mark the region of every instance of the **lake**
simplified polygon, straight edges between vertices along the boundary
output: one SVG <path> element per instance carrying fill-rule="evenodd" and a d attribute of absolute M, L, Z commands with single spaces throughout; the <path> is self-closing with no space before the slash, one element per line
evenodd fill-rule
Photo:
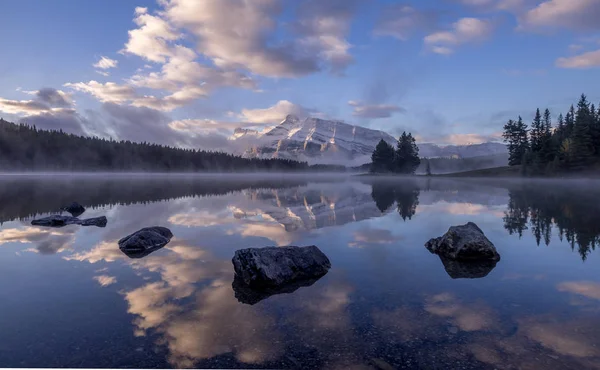
<path fill-rule="evenodd" d="M 600 369 L 600 251 L 594 251 L 600 235 L 600 183 L 422 178 L 403 179 L 313 175 L 177 176 L 110 175 L 88 176 L 51 175 L 0 175 L 0 367 L 134 367 L 400 369 Z M 289 245 L 316 245 L 331 259 L 332 267 L 324 277 L 293 292 L 273 295 L 251 302 L 238 302 L 232 283 L 234 274 L 231 257 L 240 248 Z M 424 247 L 425 242 L 446 232 L 449 226 L 475 221 L 502 255 L 498 265 L 475 269 L 443 261 Z M 141 258 L 131 258 L 119 250 L 117 240 L 141 228 L 154 225 L 169 227 L 175 236 L 165 247 Z M 51 214 L 76 200 L 88 209 L 81 217 L 107 216 L 109 224 L 105 228 L 71 225 L 60 228 L 32 227 L 31 219 Z"/>

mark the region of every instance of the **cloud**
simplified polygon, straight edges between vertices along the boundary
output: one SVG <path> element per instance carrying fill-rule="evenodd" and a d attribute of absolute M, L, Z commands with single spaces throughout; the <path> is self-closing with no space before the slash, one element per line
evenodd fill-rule
<path fill-rule="evenodd" d="M 562 28 L 585 31 L 591 31 L 600 30 L 600 22 L 597 21 L 600 17 L 600 2 L 596 0 L 547 0 L 534 7 L 519 17 L 519 23 L 521 28 L 530 29 L 551 29 Z"/>
<path fill-rule="evenodd" d="M 386 118 L 391 117 L 393 113 L 404 112 L 405 110 L 397 105 L 387 104 L 367 104 L 360 102 L 353 101 L 349 101 L 348 104 L 353 107 L 353 116 L 357 117 L 377 119 L 378 118 Z"/>
<path fill-rule="evenodd" d="M 148 8 L 137 7 L 135 10 L 135 16 L 134 21 L 139 28 L 128 31 L 129 38 L 121 53 L 127 53 L 139 56 L 149 61 L 153 62 L 164 63 L 167 57 L 173 55 L 168 43 L 179 39 L 181 36 L 169 23 L 160 17 L 148 14 Z"/>
<path fill-rule="evenodd" d="M 435 11 L 422 11 L 411 6 L 401 4 L 387 5 L 381 10 L 381 14 L 374 31 L 374 35 L 387 36 L 391 36 L 404 41 L 409 39 L 412 34 L 418 31 L 430 31 L 437 26 L 439 14 Z"/>
<path fill-rule="evenodd" d="M 320 57 L 321 60 L 328 62 L 334 72 L 340 72 L 353 62 L 353 58 L 349 52 L 351 46 L 345 38 L 349 31 L 351 22 L 358 5 L 363 0 L 331 0 L 327 1 L 315 0 L 306 0 L 300 4 L 298 12 L 298 20 L 295 28 L 300 35 L 299 44 L 303 47 L 308 49 L 310 54 Z"/>
<path fill-rule="evenodd" d="M 100 83 L 94 80 L 88 81 L 90 82 L 67 83 L 64 86 L 78 91 L 90 94 L 102 102 L 123 103 L 132 100 L 136 97 L 135 91 L 132 87 L 124 85 L 119 85 L 113 82 Z"/>
<path fill-rule="evenodd" d="M 600 283 L 589 281 L 572 281 L 570 282 L 565 282 L 558 284 L 557 289 L 562 292 L 567 292 L 584 296 L 593 299 L 600 300 Z"/>
<path fill-rule="evenodd" d="M 63 91 L 52 88 L 41 88 L 40 90 L 32 91 L 22 91 L 25 93 L 36 97 L 32 100 L 10 100 L 0 98 L 0 111 L 10 114 L 14 114 L 20 116 L 17 121 L 33 125 L 40 129 L 49 130 L 57 130 L 61 129 L 68 133 L 83 135 L 85 119 L 74 109 L 74 103 L 70 95 Z"/>
<path fill-rule="evenodd" d="M 19 228 L 4 229 L 0 231 L 0 245 L 15 242 L 35 245 L 35 249 L 28 250 L 42 254 L 55 254 L 72 248 L 74 241 L 74 231 L 72 228 L 54 229 L 50 229 L 35 227 L 26 226 Z"/>
<path fill-rule="evenodd" d="M 450 54 L 457 46 L 469 43 L 481 42 L 489 37 L 493 31 L 493 27 L 491 22 L 487 20 L 483 20 L 475 18 L 463 18 L 452 24 L 451 30 L 432 33 L 426 36 L 424 40 L 425 44 L 434 52 L 440 54 Z"/>
<path fill-rule="evenodd" d="M 393 235 L 390 230 L 386 229 L 370 228 L 364 228 L 353 233 L 354 240 L 347 245 L 350 247 L 356 247 L 361 248 L 367 245 L 383 245 L 392 244 L 398 242 L 401 238 L 401 237 Z"/>
<path fill-rule="evenodd" d="M 198 40 L 197 50 L 212 60 L 216 66 L 227 70 L 244 69 L 263 76 L 280 77 L 292 77 L 315 72 L 319 69 L 315 59 L 298 52 L 293 44 L 288 42 L 274 43 L 270 42 L 270 38 L 277 28 L 276 17 L 283 11 L 279 1 L 275 0 L 248 1 L 236 0 L 210 1 L 183 0 L 172 0 L 165 3 L 165 16 L 172 24 L 190 31 Z"/>
<path fill-rule="evenodd" d="M 35 99 L 31 100 L 12 100 L 0 98 L 0 111 L 2 111 L 10 114 L 25 115 L 31 115 L 40 114 L 44 112 L 48 112 L 59 111 L 63 108 L 69 108 L 73 106 L 73 102 L 70 95 L 63 91 L 52 88 L 44 88 L 34 91 L 23 91 L 24 93 L 35 96 Z"/>
<path fill-rule="evenodd" d="M 451 294 L 447 293 L 442 293 L 427 298 L 424 310 L 433 315 L 447 318 L 460 329 L 468 332 L 485 330 L 489 330 L 498 326 L 498 320 L 490 308 L 483 304 L 476 303 L 465 304 L 460 301 Z"/>
<path fill-rule="evenodd" d="M 580 69 L 584 69 L 596 67 L 600 67 L 600 49 L 595 51 L 587 52 L 582 54 L 570 57 L 563 57 L 559 58 L 556 62 L 556 66 L 561 68 Z"/>
<path fill-rule="evenodd" d="M 43 88 L 39 90 L 34 92 L 33 92 L 39 101 L 43 102 L 47 104 L 52 107 L 56 107 L 67 108 L 73 106 L 73 102 L 71 96 L 63 91 L 52 88 Z"/>
<path fill-rule="evenodd" d="M 153 72 L 146 74 L 137 74 L 131 77 L 128 81 L 132 86 L 161 90 L 166 90 L 173 93 L 163 98 L 157 98 L 153 96 L 146 96 L 135 100 L 132 105 L 139 106 L 144 106 L 162 110 L 169 111 L 188 104 L 197 99 L 207 97 L 212 90 L 224 86 L 252 89 L 257 89 L 257 84 L 253 79 L 237 71 L 226 71 L 219 68 L 210 67 L 196 62 L 197 54 L 191 49 L 179 45 L 172 48 L 172 53 L 167 62 L 162 67 L 160 72 Z"/>
<path fill-rule="evenodd" d="M 283 33 L 276 19 L 284 11 L 280 0 L 245 1 L 241 0 L 207 1 L 185 0 L 172 0 L 164 2 L 165 6 L 164 16 L 172 24 L 188 31 L 197 38 L 197 51 L 211 60 L 216 67 L 228 70 L 246 70 L 258 75 L 272 77 L 296 77 L 316 72 L 328 68 L 337 74 L 353 61 L 348 49 L 352 48 L 345 38 L 357 6 L 362 1 L 334 0 L 325 2 L 310 0 L 302 2 L 296 9 L 296 20 L 289 25 L 294 37 L 277 39 L 277 35 Z"/>
<path fill-rule="evenodd" d="M 118 61 L 109 58 L 102 55 L 100 59 L 97 63 L 93 64 L 93 67 L 101 69 L 105 69 L 116 68 L 118 64 Z"/>
<path fill-rule="evenodd" d="M 239 117 L 246 122 L 258 124 L 277 124 L 284 120 L 287 115 L 294 115 L 300 117 L 306 117 L 313 111 L 311 110 L 286 100 L 280 100 L 274 105 L 268 108 L 262 109 L 243 109 Z"/>
<path fill-rule="evenodd" d="M 39 101 L 31 100 L 12 100 L 4 99 L 0 98 L 0 111 L 10 114 L 36 114 L 42 112 L 49 111 L 50 107 L 44 103 Z"/>
<path fill-rule="evenodd" d="M 93 279 L 97 281 L 102 287 L 105 287 L 113 284 L 117 282 L 117 281 L 116 277 L 105 275 L 100 275 L 98 276 L 94 276 Z"/>

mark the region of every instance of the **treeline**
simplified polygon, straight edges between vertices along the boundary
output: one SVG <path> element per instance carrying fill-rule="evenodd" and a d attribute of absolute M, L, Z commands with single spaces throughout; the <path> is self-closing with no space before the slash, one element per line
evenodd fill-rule
<path fill-rule="evenodd" d="M 553 124 L 550 110 L 546 108 L 543 114 L 538 108 L 530 126 L 526 125 L 520 115 L 516 121 L 511 119 L 504 126 L 503 138 L 508 145 L 510 167 L 520 165 L 523 175 L 550 174 L 568 171 L 580 171 L 590 167 L 600 159 L 600 105 L 597 111 L 595 105 L 589 103 L 586 96 L 582 94 L 576 108 L 572 106 L 564 116 L 560 114 L 555 126 Z"/>
<path fill-rule="evenodd" d="M 92 137 L 79 136 L 65 133 L 60 130 L 45 131 L 25 124 L 16 125 L 0 118 L 0 170 L 9 171 L 122 171 L 187 172 L 229 172 L 252 171 L 301 171 L 310 169 L 307 163 L 284 159 L 250 159 L 219 152 L 177 148 L 144 142 L 118 141 Z"/>
<path fill-rule="evenodd" d="M 419 151 L 416 142 L 411 133 L 403 132 L 399 139 L 395 148 L 382 139 L 378 144 L 372 154 L 371 159 L 370 173 L 387 173 L 414 174 L 420 164 Z"/>

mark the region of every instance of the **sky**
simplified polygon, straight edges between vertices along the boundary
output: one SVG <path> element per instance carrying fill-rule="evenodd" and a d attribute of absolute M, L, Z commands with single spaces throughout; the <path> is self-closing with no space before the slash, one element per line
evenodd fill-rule
<path fill-rule="evenodd" d="M 236 127 L 264 129 L 280 123 L 287 114 L 333 119 L 385 131 L 397 137 L 404 130 L 414 133 L 419 143 L 464 144 L 499 140 L 503 123 L 520 115 L 530 123 L 536 108 L 549 108 L 555 118 L 570 107 L 582 93 L 599 106 L 600 95 L 600 0 L 156 0 L 0 0 L 0 117 L 13 122 L 24 122 L 46 129 L 61 129 L 70 133 L 211 150 L 228 150 L 232 144 L 228 138 Z"/>

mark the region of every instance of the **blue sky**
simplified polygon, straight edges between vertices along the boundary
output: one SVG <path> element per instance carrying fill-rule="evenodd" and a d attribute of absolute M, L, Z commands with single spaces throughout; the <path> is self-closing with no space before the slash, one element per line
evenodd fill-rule
<path fill-rule="evenodd" d="M 19 0 L 2 2 L 0 17 L 0 116 L 12 121 L 27 122 L 45 128 L 60 128 L 73 133 L 214 149 L 227 149 L 227 138 L 235 127 L 262 128 L 276 124 L 289 113 L 330 118 L 382 130 L 397 136 L 402 130 L 412 131 L 420 141 L 461 144 L 497 139 L 503 122 L 520 114 L 529 122 L 537 106 L 550 108 L 555 116 L 566 111 L 582 92 L 598 105 L 600 97 L 600 0 L 427 0 L 419 1 L 363 0 L 178 0 L 138 1 Z"/>

